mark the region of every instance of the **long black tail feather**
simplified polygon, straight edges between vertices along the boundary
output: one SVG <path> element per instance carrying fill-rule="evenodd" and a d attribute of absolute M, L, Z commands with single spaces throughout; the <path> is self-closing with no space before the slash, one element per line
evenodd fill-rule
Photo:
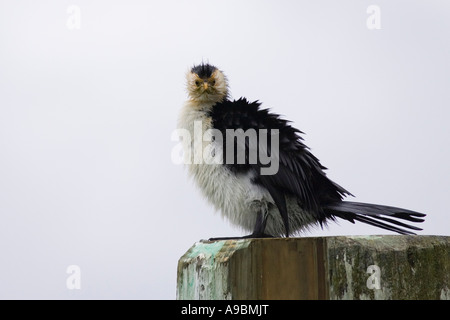
<path fill-rule="evenodd" d="M 396 220 L 397 219 L 405 220 L 417 223 L 423 222 L 426 215 L 422 213 L 400 208 L 382 205 L 344 201 L 343 201 L 330 204 L 325 207 L 325 212 L 332 216 L 347 220 L 353 223 L 359 221 L 371 225 L 402 234 L 416 234 L 409 230 L 422 230 L 421 228 Z"/>

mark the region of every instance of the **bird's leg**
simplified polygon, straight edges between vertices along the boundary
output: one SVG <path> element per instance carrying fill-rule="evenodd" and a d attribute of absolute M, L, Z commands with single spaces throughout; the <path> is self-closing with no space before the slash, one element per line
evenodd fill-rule
<path fill-rule="evenodd" d="M 254 229 L 252 234 L 240 237 L 228 237 L 210 238 L 209 241 L 224 240 L 242 239 L 263 238 L 273 238 L 273 236 L 268 234 L 264 233 L 266 225 L 267 219 L 267 215 L 263 210 L 259 210 L 261 211 L 258 211 L 255 224 Z"/>
<path fill-rule="evenodd" d="M 267 212 L 262 210 L 259 210 L 257 214 L 256 220 L 254 228 L 253 233 L 245 237 L 248 238 L 269 238 L 274 237 L 268 234 L 265 234 L 265 229 L 267 221 L 268 215 L 267 217 Z"/>

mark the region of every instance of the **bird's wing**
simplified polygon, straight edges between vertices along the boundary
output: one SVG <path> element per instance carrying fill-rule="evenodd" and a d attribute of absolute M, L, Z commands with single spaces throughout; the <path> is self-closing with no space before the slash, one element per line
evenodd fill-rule
<path fill-rule="evenodd" d="M 224 164 L 235 173 L 253 171 L 255 175 L 254 182 L 266 188 L 274 200 L 282 216 L 286 227 L 288 226 L 288 219 L 286 209 L 285 195 L 294 195 L 298 200 L 299 205 L 316 216 L 319 223 L 325 219 L 325 213 L 320 209 L 323 203 L 341 200 L 343 196 L 350 193 L 327 178 L 324 171 L 326 168 L 322 166 L 317 158 L 309 152 L 308 148 L 304 145 L 300 136 L 302 132 L 292 126 L 278 115 L 271 112 L 267 109 L 261 109 L 259 101 L 250 102 L 243 98 L 233 101 L 226 100 L 217 104 L 212 108 L 211 115 L 213 127 L 222 133 L 224 150 Z M 236 139 L 229 133 L 239 129 L 255 131 L 259 141 L 263 132 L 259 129 L 267 129 L 268 134 L 266 155 L 270 155 L 271 161 L 278 161 L 278 170 L 272 174 L 263 174 L 261 169 L 267 168 L 272 164 L 262 161 L 259 154 L 261 147 L 257 144 L 258 155 L 256 163 L 252 162 L 248 152 L 245 153 L 245 160 L 242 164 L 237 162 L 237 151 L 232 162 L 226 161 L 225 157 L 230 147 L 235 149 L 255 150 L 251 147 L 249 139 Z M 275 149 L 276 145 L 273 139 L 278 138 L 278 150 Z"/>

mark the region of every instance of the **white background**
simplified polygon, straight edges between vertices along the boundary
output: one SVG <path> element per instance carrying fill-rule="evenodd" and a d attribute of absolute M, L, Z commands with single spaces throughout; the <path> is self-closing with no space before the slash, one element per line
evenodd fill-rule
<path fill-rule="evenodd" d="M 177 259 L 196 241 L 214 236 L 244 235 L 242 231 L 230 227 L 205 201 L 187 176 L 185 170 L 171 161 L 171 150 L 177 143 L 170 140 L 181 106 L 186 98 L 184 76 L 189 68 L 203 60 L 216 65 L 228 75 L 232 97 L 246 96 L 283 115 L 305 133 L 305 142 L 326 167 L 331 178 L 357 196 L 355 200 L 403 207 L 427 213 L 423 234 L 449 235 L 450 157 L 450 5 L 448 1 L 168 1 L 10 1 L 0 0 L 0 298 L 82 299 L 171 299 L 175 298 Z M 390 234 L 373 227 L 343 221 L 324 230 L 318 229 L 304 235 Z M 66 286 L 68 265 L 79 265 L 81 272 L 81 290 L 69 290 Z M 381 30 L 369 30 L 366 24 L 369 4 L 380 6 Z M 80 11 L 79 28 L 73 29 L 74 17 L 69 5 L 75 5 Z"/>

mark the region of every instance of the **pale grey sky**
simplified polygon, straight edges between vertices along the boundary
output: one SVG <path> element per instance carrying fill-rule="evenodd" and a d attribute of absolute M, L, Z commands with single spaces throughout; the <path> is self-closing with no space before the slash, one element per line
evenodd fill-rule
<path fill-rule="evenodd" d="M 448 201 L 450 186 L 450 107 L 450 3 L 446 1 L 150 1 L 55 1 L 0 1 L 0 298 L 83 299 L 98 298 L 175 299 L 177 260 L 196 241 L 214 236 L 244 235 L 241 231 L 231 227 L 205 201 L 187 177 L 185 170 L 171 161 L 171 150 L 177 144 L 170 139 L 185 97 L 184 76 L 189 67 L 204 60 L 216 65 L 228 75 L 232 96 L 257 100 L 293 121 L 295 126 L 306 133 L 305 142 L 326 167 L 331 178 L 354 194 L 358 201 L 398 206 L 428 213 L 422 234 L 449 235 Z M 317 229 L 306 236 L 373 234 L 389 234 L 373 227 L 343 221 L 324 230 Z M 68 290 L 66 268 L 76 264 L 81 270 L 81 289 Z M 380 29 L 370 30 L 367 25 L 369 5 L 376 5 L 380 10 Z"/>

